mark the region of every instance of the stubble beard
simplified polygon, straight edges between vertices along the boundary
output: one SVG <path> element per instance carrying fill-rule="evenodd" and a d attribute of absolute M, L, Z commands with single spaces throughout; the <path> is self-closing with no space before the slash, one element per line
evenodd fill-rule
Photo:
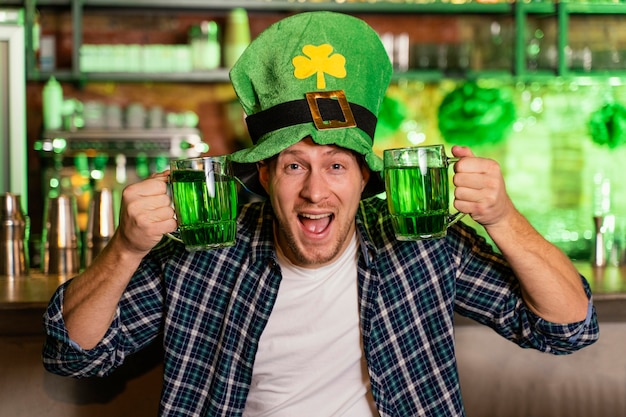
<path fill-rule="evenodd" d="M 301 248 L 298 244 L 297 240 L 292 232 L 289 228 L 281 226 L 280 218 L 276 220 L 275 227 L 275 234 L 278 244 L 286 245 L 289 252 L 285 254 L 285 249 L 283 246 L 283 253 L 296 265 L 304 267 L 314 267 L 327 264 L 336 259 L 341 249 L 348 237 L 349 230 L 341 230 L 337 239 L 319 249 L 311 248 Z"/>

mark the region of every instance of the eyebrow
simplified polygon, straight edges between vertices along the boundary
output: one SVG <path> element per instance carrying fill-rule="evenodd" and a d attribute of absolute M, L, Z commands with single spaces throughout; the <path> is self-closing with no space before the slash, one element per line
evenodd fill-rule
<path fill-rule="evenodd" d="M 337 154 L 345 155 L 350 156 L 356 155 L 351 150 L 339 147 L 335 147 L 324 152 L 323 156 L 333 156 Z M 282 152 L 283 155 L 287 155 L 298 156 L 307 154 L 308 152 L 300 150 L 289 150 L 287 149 Z"/>

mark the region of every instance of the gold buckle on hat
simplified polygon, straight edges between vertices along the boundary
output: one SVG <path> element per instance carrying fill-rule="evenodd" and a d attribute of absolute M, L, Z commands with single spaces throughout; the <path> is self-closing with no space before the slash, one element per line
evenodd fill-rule
<path fill-rule="evenodd" d="M 337 90 L 333 91 L 327 91 L 309 92 L 305 94 L 311 113 L 315 127 L 319 130 L 356 127 L 356 122 L 353 114 L 344 92 L 343 90 Z M 326 99 L 337 99 L 345 121 L 337 120 L 324 120 L 321 115 L 317 101 L 319 98 Z"/>

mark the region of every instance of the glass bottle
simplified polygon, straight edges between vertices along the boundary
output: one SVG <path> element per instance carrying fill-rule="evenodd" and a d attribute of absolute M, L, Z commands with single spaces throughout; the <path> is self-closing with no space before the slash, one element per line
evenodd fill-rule
<path fill-rule="evenodd" d="M 192 62 L 192 68 L 195 70 L 210 70 L 218 68 L 220 65 L 221 47 L 219 41 L 219 27 L 215 21 L 203 21 L 200 25 L 192 26 L 189 32 L 189 40 L 191 48 Z"/>
<path fill-rule="evenodd" d="M 231 68 L 250 43 L 250 32 L 248 16 L 246 10 L 242 8 L 234 8 L 229 14 L 225 31 L 224 44 L 224 66 L 227 68 Z"/>

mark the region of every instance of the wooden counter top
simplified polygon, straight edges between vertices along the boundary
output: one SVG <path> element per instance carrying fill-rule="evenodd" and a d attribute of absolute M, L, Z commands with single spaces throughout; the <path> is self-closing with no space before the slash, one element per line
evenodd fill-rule
<path fill-rule="evenodd" d="M 595 267 L 588 263 L 576 262 L 575 265 L 578 270 L 587 280 L 594 294 L 594 299 L 610 299 L 615 298 L 626 299 L 626 266 L 616 267 L 612 266 L 602 267 Z"/>
<path fill-rule="evenodd" d="M 45 308 L 52 295 L 59 285 L 66 281 L 70 277 L 62 276 L 52 276 L 39 273 L 32 273 L 28 276 L 14 277 L 0 276 L 0 310 L 7 309 Z"/>
<path fill-rule="evenodd" d="M 68 277 L 60 276 L 49 276 L 39 273 L 32 273 L 28 276 L 14 277 L 0 276 L 0 336 L 42 336 L 42 316 L 52 295 L 59 285 L 63 283 Z"/>

